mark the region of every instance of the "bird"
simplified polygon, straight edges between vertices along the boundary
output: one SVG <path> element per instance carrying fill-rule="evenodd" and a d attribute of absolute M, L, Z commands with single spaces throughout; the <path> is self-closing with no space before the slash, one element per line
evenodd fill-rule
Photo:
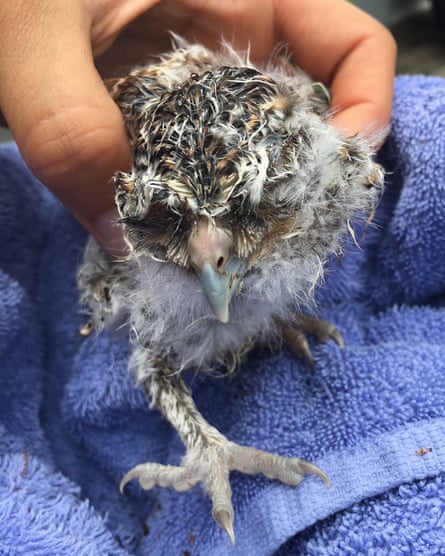
<path fill-rule="evenodd" d="M 178 466 L 149 462 L 139 464 L 125 474 L 119 488 L 136 478 L 145 491 L 159 485 L 183 492 L 201 483 L 211 499 L 213 518 L 235 543 L 233 506 L 229 474 L 233 470 L 252 475 L 260 474 L 296 487 L 307 473 L 317 476 L 329 486 L 329 478 L 315 464 L 295 457 L 285 457 L 232 442 L 200 415 L 184 375 L 185 371 L 234 373 L 254 347 L 288 344 L 295 354 L 314 364 L 307 335 L 344 346 L 343 338 L 335 325 L 314 316 L 314 290 L 322 279 L 326 260 L 341 252 L 353 218 L 371 218 L 382 191 L 385 172 L 375 160 L 375 141 L 360 135 L 350 137 L 333 127 L 328 90 L 279 54 L 262 66 L 252 63 L 248 52 L 238 52 L 226 42 L 218 53 L 176 37 L 171 51 L 107 83 L 111 95 L 122 112 L 132 152 L 132 169 L 114 174 L 115 200 L 129 253 L 124 257 L 112 256 L 90 237 L 77 275 L 81 300 L 88 308 L 91 320 L 84 332 L 125 327 L 132 348 L 129 367 L 135 371 L 137 384 L 144 390 L 152 407 L 160 411 L 176 430 L 187 452 Z"/>

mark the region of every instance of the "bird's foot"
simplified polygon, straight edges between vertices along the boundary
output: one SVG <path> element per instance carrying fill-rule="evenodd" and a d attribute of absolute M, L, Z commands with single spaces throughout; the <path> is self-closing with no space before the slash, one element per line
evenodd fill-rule
<path fill-rule="evenodd" d="M 235 540 L 233 528 L 234 513 L 231 498 L 232 494 L 229 479 L 229 473 L 234 470 L 252 475 L 262 474 L 270 479 L 276 479 L 287 485 L 296 486 L 303 480 L 305 472 L 320 477 L 329 488 L 330 484 L 328 477 L 316 466 L 302 459 L 284 457 L 252 448 L 241 446 L 231 442 L 223 437 L 223 440 L 208 444 L 204 447 L 192 450 L 187 453 L 180 467 L 151 463 L 139 464 L 125 474 L 120 484 L 121 493 L 130 480 L 137 479 L 143 489 L 148 490 L 155 486 L 170 487 L 180 492 L 188 490 L 199 483 L 203 483 L 207 490 L 212 502 L 212 516 L 218 524 L 228 535 L 233 544 Z"/>
<path fill-rule="evenodd" d="M 328 321 L 320 319 L 307 315 L 299 315 L 298 325 L 294 327 L 283 326 L 283 336 L 293 353 L 298 357 L 305 359 L 313 369 L 314 365 L 314 359 L 307 340 L 306 334 L 314 335 L 320 343 L 325 343 L 330 340 L 334 340 L 341 348 L 344 348 L 344 341 L 340 333 L 336 327 Z"/>

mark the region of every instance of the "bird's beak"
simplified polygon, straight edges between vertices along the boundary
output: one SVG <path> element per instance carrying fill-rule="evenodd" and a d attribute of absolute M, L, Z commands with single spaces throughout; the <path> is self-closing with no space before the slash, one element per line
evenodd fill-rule
<path fill-rule="evenodd" d="M 239 288 L 245 272 L 246 266 L 246 261 L 238 258 L 232 258 L 226 264 L 222 273 L 216 270 L 208 260 L 204 260 L 199 276 L 204 292 L 218 320 L 223 323 L 227 323 L 229 319 L 229 306 L 232 296 Z"/>
<path fill-rule="evenodd" d="M 210 223 L 206 218 L 200 218 L 188 241 L 188 249 L 193 267 L 199 278 L 205 295 L 218 320 L 223 323 L 229 322 L 229 304 L 234 294 L 238 291 L 247 267 L 247 261 L 231 255 L 232 238 L 230 234 L 222 228 Z"/>

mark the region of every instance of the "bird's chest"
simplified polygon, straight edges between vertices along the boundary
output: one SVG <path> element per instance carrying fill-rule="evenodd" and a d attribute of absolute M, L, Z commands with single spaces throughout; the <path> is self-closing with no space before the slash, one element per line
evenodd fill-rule
<path fill-rule="evenodd" d="M 228 323 L 222 323 L 217 320 L 203 292 L 198 279 L 192 274 L 173 265 L 158 263 L 154 261 L 145 261 L 133 269 L 137 277 L 133 285 L 133 290 L 125 296 L 130 310 L 130 322 L 133 332 L 134 341 L 152 351 L 154 355 L 167 358 L 176 369 L 188 369 L 208 370 L 246 350 L 264 326 L 260 317 L 261 313 L 248 307 L 242 295 L 233 300 L 231 308 L 232 316 Z"/>

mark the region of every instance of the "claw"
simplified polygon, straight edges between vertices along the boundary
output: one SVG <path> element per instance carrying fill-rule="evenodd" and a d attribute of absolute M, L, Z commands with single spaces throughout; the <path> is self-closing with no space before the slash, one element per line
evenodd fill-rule
<path fill-rule="evenodd" d="M 231 442 L 230 451 L 232 455 L 231 462 L 231 469 L 235 470 L 251 475 L 262 474 L 268 478 L 278 480 L 285 484 L 292 486 L 296 486 L 301 483 L 304 477 L 304 473 L 309 473 L 317 476 L 321 478 L 329 489 L 330 485 L 329 477 L 315 465 L 302 459 L 285 457 L 252 448 L 240 446 Z"/>
<path fill-rule="evenodd" d="M 309 473 L 317 476 L 323 480 L 328 488 L 331 488 L 331 484 L 330 480 L 326 474 L 317 466 L 305 460 L 299 459 L 299 466 L 304 473 Z"/>
<path fill-rule="evenodd" d="M 144 490 L 149 490 L 154 486 L 171 487 L 178 491 L 188 490 L 200 482 L 204 484 L 212 501 L 212 514 L 215 521 L 228 536 L 231 542 L 235 545 L 234 524 L 234 512 L 231 500 L 232 494 L 229 478 L 230 471 L 235 470 L 251 475 L 261 474 L 271 479 L 276 479 L 287 485 L 296 486 L 304 479 L 304 474 L 309 473 L 319 477 L 330 487 L 330 482 L 327 476 L 315 465 L 307 461 L 296 458 L 288 458 L 256 449 L 239 445 L 222 438 L 218 445 L 208 446 L 196 452 L 190 452 L 183 460 L 181 466 L 162 465 L 155 463 L 148 463 L 137 465 L 125 474 L 120 483 L 121 494 L 129 481 L 136 479 Z"/>
<path fill-rule="evenodd" d="M 302 315 L 300 323 L 300 329 L 315 336 L 319 342 L 324 343 L 332 339 L 342 348 L 345 346 L 343 338 L 336 327 L 328 321 L 309 316 L 310 315 Z"/>
<path fill-rule="evenodd" d="M 284 326 L 283 331 L 283 335 L 286 342 L 290 348 L 292 352 L 296 357 L 306 360 L 311 368 L 314 369 L 315 365 L 314 359 L 308 342 L 303 330 L 299 328 L 292 329 Z"/>
<path fill-rule="evenodd" d="M 336 328 L 335 326 L 331 325 L 332 329 L 330 331 L 329 337 L 333 339 L 339 346 L 341 349 L 345 349 L 345 344 L 344 340 L 342 336 Z"/>
<path fill-rule="evenodd" d="M 234 518 L 234 513 L 232 507 L 229 512 L 227 509 L 215 510 L 212 513 L 212 515 L 217 524 L 226 532 L 229 537 L 232 544 L 235 545 L 235 538 L 233 526 Z"/>
<path fill-rule="evenodd" d="M 319 342 L 324 343 L 330 340 L 334 340 L 343 350 L 345 343 L 340 333 L 334 325 L 327 321 L 319 319 L 306 315 L 300 315 L 298 325 L 292 328 L 286 326 L 282 326 L 283 336 L 293 353 L 298 357 L 306 360 L 312 369 L 315 367 L 314 359 L 305 335 L 307 333 L 315 336 Z"/>
<path fill-rule="evenodd" d="M 122 495 L 124 493 L 124 489 L 128 482 L 132 480 L 133 478 L 137 478 L 133 475 L 133 472 L 135 468 L 133 468 L 124 475 L 120 482 L 119 486 L 119 490 Z"/>
<path fill-rule="evenodd" d="M 141 464 L 134 467 L 127 472 L 121 480 L 119 485 L 119 489 L 122 495 L 126 484 L 134 479 L 137 479 L 140 485 L 144 490 L 148 490 L 154 486 L 154 482 L 153 480 L 151 486 L 148 481 L 143 479 L 144 464 Z"/>
<path fill-rule="evenodd" d="M 231 467 L 222 455 L 219 450 L 213 450 L 209 449 L 209 460 L 212 462 L 211 467 L 211 473 L 209 473 L 206 485 L 209 495 L 212 501 L 212 513 L 213 517 L 217 523 L 227 534 L 234 545 L 235 539 L 233 527 L 234 519 L 234 512 L 231 500 L 232 498 L 232 492 L 229 477 Z"/>

